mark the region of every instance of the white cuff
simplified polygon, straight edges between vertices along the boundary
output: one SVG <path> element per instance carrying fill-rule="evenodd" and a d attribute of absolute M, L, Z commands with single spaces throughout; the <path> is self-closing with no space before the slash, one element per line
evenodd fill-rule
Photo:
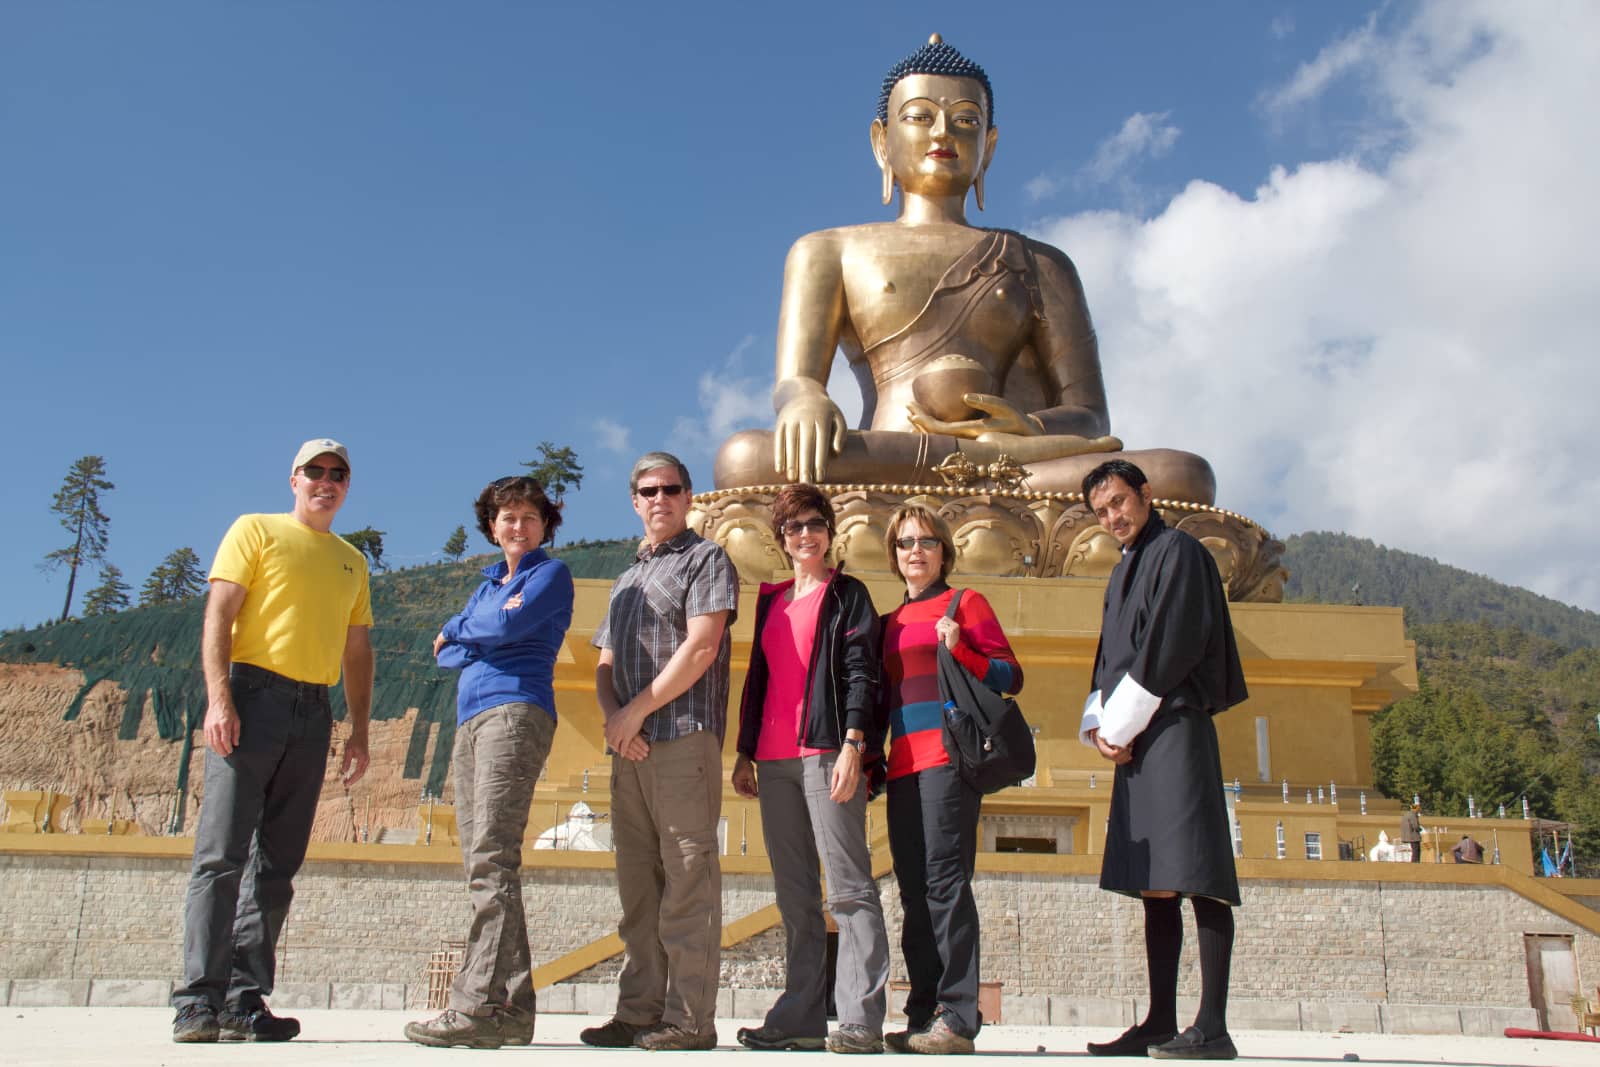
<path fill-rule="evenodd" d="M 1103 710 L 1101 702 L 1101 694 L 1099 690 L 1094 690 L 1085 701 L 1080 725 L 1079 738 L 1082 743 L 1091 748 L 1097 748 L 1094 742 L 1089 735 L 1090 731 L 1097 729 L 1100 725 Z"/>
<path fill-rule="evenodd" d="M 1101 717 L 1100 737 L 1113 746 L 1124 747 L 1145 729 L 1161 703 L 1161 698 L 1147 691 L 1129 675 L 1125 675 L 1105 702 Z"/>

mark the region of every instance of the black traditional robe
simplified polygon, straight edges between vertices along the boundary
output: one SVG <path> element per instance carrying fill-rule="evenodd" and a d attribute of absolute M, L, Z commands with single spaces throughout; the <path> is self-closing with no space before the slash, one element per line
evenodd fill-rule
<path fill-rule="evenodd" d="M 1223 587 L 1214 559 L 1195 538 L 1167 526 L 1155 511 L 1110 576 L 1093 676 L 1094 689 L 1083 727 L 1098 726 L 1104 734 L 1131 731 L 1132 761 L 1116 768 L 1100 887 L 1137 896 L 1140 890 L 1167 890 L 1213 898 L 1236 906 L 1240 902 L 1213 715 L 1244 700 L 1247 694 Z M 1108 742 L 1122 744 L 1128 738 L 1107 735 Z"/>

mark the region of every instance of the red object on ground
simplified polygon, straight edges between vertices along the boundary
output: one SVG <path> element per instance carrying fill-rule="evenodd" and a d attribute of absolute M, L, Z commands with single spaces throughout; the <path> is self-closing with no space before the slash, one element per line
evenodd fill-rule
<path fill-rule="evenodd" d="M 1576 1032 L 1566 1031 L 1540 1031 L 1509 1027 L 1504 1030 L 1504 1036 L 1508 1038 L 1532 1038 L 1595 1043 L 1600 1044 L 1600 1037 L 1592 1036 Z"/>

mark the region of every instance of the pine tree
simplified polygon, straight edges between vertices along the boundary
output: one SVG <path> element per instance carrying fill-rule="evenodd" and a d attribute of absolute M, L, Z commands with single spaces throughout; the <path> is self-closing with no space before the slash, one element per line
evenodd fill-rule
<path fill-rule="evenodd" d="M 54 570 L 65 564 L 69 566 L 69 579 L 61 618 L 64 622 L 69 616 L 77 575 L 81 567 L 103 559 L 108 537 L 109 518 L 100 510 L 99 493 L 114 489 L 114 485 L 105 478 L 106 470 L 103 456 L 83 456 L 73 463 L 53 500 L 51 511 L 57 514 L 62 527 L 74 538 L 71 544 L 47 554 L 41 567 L 47 571 Z"/>
<path fill-rule="evenodd" d="M 198 596 L 206 587 L 205 575 L 198 556 L 191 547 L 181 547 L 168 555 L 151 573 L 141 590 L 140 601 L 141 605 L 168 603 Z"/>
<path fill-rule="evenodd" d="M 464 525 L 459 525 L 443 545 L 443 554 L 453 562 L 458 562 L 465 553 L 467 545 L 467 537 Z"/>
<path fill-rule="evenodd" d="M 580 488 L 583 477 L 583 469 L 573 449 L 567 446 L 557 447 L 553 442 L 545 441 L 538 444 L 539 460 L 522 461 L 530 476 L 540 481 L 552 501 L 560 503 L 566 490 Z"/>
<path fill-rule="evenodd" d="M 123 575 L 119 568 L 112 564 L 107 564 L 101 569 L 101 583 L 88 593 L 83 602 L 83 613 L 85 618 L 114 613 L 128 608 L 131 602 L 129 595 L 130 587 L 123 579 Z"/>
<path fill-rule="evenodd" d="M 373 571 L 386 571 L 387 567 L 383 560 L 384 545 L 383 540 L 385 533 L 369 526 L 363 529 L 340 535 L 349 543 L 366 555 Z"/>

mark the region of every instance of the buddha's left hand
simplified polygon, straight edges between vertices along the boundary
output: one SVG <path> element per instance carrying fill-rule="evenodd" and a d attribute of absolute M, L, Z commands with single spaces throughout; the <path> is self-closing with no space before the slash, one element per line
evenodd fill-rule
<path fill-rule="evenodd" d="M 970 407 L 984 412 L 986 417 L 947 422 L 936 418 L 918 403 L 912 402 L 907 405 L 910 422 L 921 432 L 971 439 L 983 439 L 992 434 L 1003 434 L 1019 437 L 1039 436 L 1044 433 L 1043 425 L 1037 417 L 1024 412 L 1003 397 L 991 394 L 970 393 L 963 395 L 963 401 Z"/>

